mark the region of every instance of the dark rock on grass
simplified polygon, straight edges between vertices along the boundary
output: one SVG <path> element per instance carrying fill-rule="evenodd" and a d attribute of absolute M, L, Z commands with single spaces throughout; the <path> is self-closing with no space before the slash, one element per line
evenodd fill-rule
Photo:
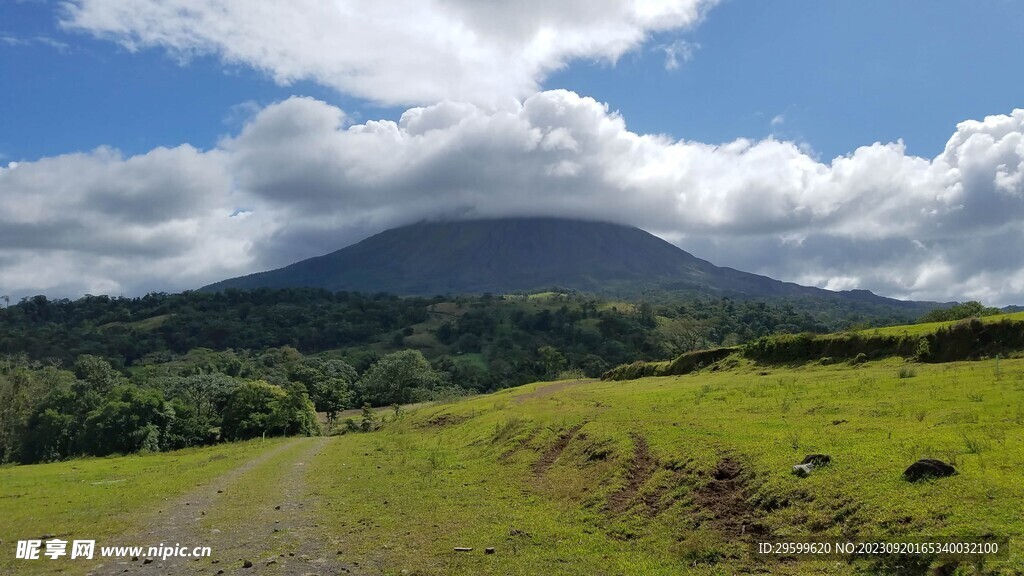
<path fill-rule="evenodd" d="M 800 464 L 792 466 L 792 473 L 799 477 L 804 477 L 808 476 L 815 467 L 813 464 Z"/>
<path fill-rule="evenodd" d="M 495 548 L 491 547 L 487 547 L 489 548 L 485 548 L 485 554 L 490 555 L 495 553 Z"/>
<path fill-rule="evenodd" d="M 154 560 L 151 558 L 146 558 L 143 560 L 143 564 L 146 565 L 153 563 Z"/>
<path fill-rule="evenodd" d="M 793 466 L 792 469 L 792 473 L 800 477 L 806 477 L 813 469 L 826 466 L 831 463 L 831 458 L 829 455 L 821 454 L 810 454 L 805 457 L 801 463 Z"/>
<path fill-rule="evenodd" d="M 921 459 L 914 463 L 904 471 L 903 475 L 908 481 L 915 482 L 927 478 L 939 478 L 954 475 L 956 472 L 954 467 L 944 462 L 934 459 Z"/>
<path fill-rule="evenodd" d="M 249 560 L 245 560 L 243 563 L 243 568 L 251 568 L 253 565 L 253 563 Z"/>
<path fill-rule="evenodd" d="M 800 464 L 812 464 L 816 467 L 821 467 L 829 465 L 831 462 L 831 456 L 824 454 L 810 454 L 805 457 Z"/>

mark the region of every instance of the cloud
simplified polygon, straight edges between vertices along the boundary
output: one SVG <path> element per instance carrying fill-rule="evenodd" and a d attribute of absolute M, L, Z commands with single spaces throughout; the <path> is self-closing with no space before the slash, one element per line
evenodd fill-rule
<path fill-rule="evenodd" d="M 382 104 L 430 104 L 447 99 L 494 105 L 533 94 L 546 76 L 578 58 L 612 61 L 641 45 L 652 33 L 683 29 L 696 23 L 717 0 L 567 0 L 556 2 L 533 0 L 482 2 L 475 0 L 376 0 L 264 2 L 256 9 L 250 0 L 72 0 L 66 3 L 62 26 L 118 42 L 131 51 L 159 46 L 183 62 L 198 54 L 218 54 L 225 62 L 244 64 L 267 73 L 282 85 L 306 79 Z"/>
<path fill-rule="evenodd" d="M 10 47 L 20 47 L 43 46 L 50 48 L 62 54 L 67 54 L 70 50 L 70 46 L 66 43 L 45 35 L 39 35 L 32 37 L 26 37 L 0 32 L 0 42 Z"/>
<path fill-rule="evenodd" d="M 658 46 L 665 54 L 665 69 L 670 71 L 678 69 L 683 63 L 688 62 L 694 57 L 696 50 L 700 49 L 700 44 L 683 40 L 678 40 L 672 43 Z"/>
<path fill-rule="evenodd" d="M 960 123 L 941 154 L 931 159 L 908 155 L 902 143 L 875 143 L 823 163 L 793 143 L 770 138 L 713 145 L 631 132 L 623 118 L 595 100 L 557 89 L 497 109 L 451 101 L 407 110 L 398 121 L 354 122 L 339 108 L 311 98 L 292 98 L 260 109 L 235 133 L 205 152 L 186 145 L 126 158 L 107 148 L 0 167 L 0 226 L 6 259 L 0 266 L 0 292 L 67 294 L 183 289 L 329 252 L 383 229 L 424 219 L 545 215 L 607 220 L 645 228 L 714 263 L 830 288 L 865 288 L 896 297 L 943 300 L 979 297 L 992 304 L 1024 303 L 1024 215 L 1024 110 Z"/>

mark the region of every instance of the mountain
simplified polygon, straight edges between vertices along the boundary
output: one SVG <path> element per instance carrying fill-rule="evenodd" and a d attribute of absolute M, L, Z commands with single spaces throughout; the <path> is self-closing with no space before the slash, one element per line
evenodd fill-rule
<path fill-rule="evenodd" d="M 207 291 L 260 288 L 317 287 L 335 291 L 386 292 L 407 295 L 503 293 L 561 287 L 600 294 L 624 296 L 658 292 L 677 292 L 729 297 L 813 297 L 925 310 L 935 307 L 933 303 L 908 302 L 881 297 L 864 290 L 837 292 L 785 282 L 729 268 L 718 267 L 640 229 L 616 224 L 552 218 L 508 218 L 491 220 L 424 222 L 389 230 L 329 254 L 300 261 L 287 267 L 226 280 L 202 288 Z"/>

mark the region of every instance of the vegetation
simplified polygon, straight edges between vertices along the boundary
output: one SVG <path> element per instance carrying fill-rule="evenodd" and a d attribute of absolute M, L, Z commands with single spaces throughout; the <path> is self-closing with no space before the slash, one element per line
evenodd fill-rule
<path fill-rule="evenodd" d="M 1018 509 L 1024 490 L 1020 480 L 1024 434 L 1024 360 L 1001 358 L 973 362 L 908 364 L 896 357 L 880 361 L 764 367 L 742 357 L 731 367 L 706 367 L 682 376 L 641 379 L 627 383 L 583 381 L 533 384 L 449 403 L 377 413 L 371 417 L 376 433 L 336 436 L 309 460 L 305 449 L 272 457 L 233 482 L 203 516 L 202 531 L 220 563 L 197 562 L 197 569 L 233 569 L 239 538 L 250 532 L 283 564 L 297 542 L 320 541 L 351 566 L 382 573 L 459 574 L 746 574 L 1017 574 L 1024 570 L 1024 523 Z M 258 441 L 169 454 L 0 469 L 0 513 L 9 521 L 1 537 L 50 532 L 82 533 L 81 522 L 100 494 L 114 512 L 101 515 L 99 537 L 128 534 L 153 518 L 155 500 L 198 482 L 209 470 L 191 471 L 187 481 L 162 472 L 170 465 L 186 471 L 193 462 L 236 467 L 242 458 L 233 451 L 259 449 Z M 899 541 L 917 539 L 1009 541 L 1009 556 L 959 562 L 934 556 L 772 560 L 753 555 L 749 544 L 756 538 Z M 258 526 L 253 521 L 284 502 L 296 470 L 304 474 L 304 489 L 298 492 L 311 532 L 277 532 L 273 517 Z M 919 458 L 936 458 L 955 465 L 955 476 L 912 484 L 903 478 L 902 470 Z M 800 479 L 790 468 L 813 452 L 831 455 L 831 464 Z M 85 573 L 90 565 L 64 562 L 60 566 Z M 474 547 L 471 553 L 453 553 L 453 547 Z M 127 482 L 111 485 L 93 483 L 126 478 Z M 13 566 L 11 558 L 3 558 L 0 571 Z M 31 571 L 48 566 L 20 564 Z"/>
<path fill-rule="evenodd" d="M 0 350 L 9 356 L 0 366 L 0 462 L 43 462 L 75 456 L 161 451 L 268 435 L 319 434 L 315 411 L 322 412 L 333 430 L 338 413 L 363 405 L 382 406 L 464 396 L 536 380 L 599 376 L 615 365 L 632 359 L 642 363 L 617 371 L 615 378 L 684 374 L 715 363 L 733 353 L 735 344 L 754 339 L 743 347 L 746 357 L 762 362 L 796 362 L 828 357 L 840 360 L 861 354 L 870 359 L 894 353 L 929 361 L 951 360 L 1015 348 L 1015 325 L 969 324 L 941 325 L 923 337 L 904 334 L 776 335 L 785 332 L 826 330 L 837 321 L 832 315 L 789 303 L 700 299 L 659 305 L 600 301 L 583 295 L 552 292 L 527 296 L 432 299 L 338 293 L 307 289 L 265 290 L 151 295 L 132 299 L 88 296 L 76 301 L 29 298 L 0 312 Z M 648 364 L 674 355 L 675 361 Z"/>
<path fill-rule="evenodd" d="M 409 298 L 307 289 L 228 291 L 217 293 L 150 294 L 140 298 L 89 296 L 73 301 L 32 297 L 0 311 L 0 356 L 24 354 L 31 360 L 71 366 L 82 354 L 102 358 L 124 374 L 167 364 L 192 364 L 193 373 L 219 372 L 235 378 L 268 349 L 292 348 L 307 356 L 321 355 L 346 361 L 359 375 L 384 354 L 405 349 L 419 350 L 449 381 L 477 391 L 493 390 L 555 376 L 553 361 L 595 377 L 617 363 L 673 357 L 688 351 L 720 345 L 730 346 L 775 333 L 828 332 L 859 326 L 888 324 L 912 319 L 889 310 L 869 313 L 814 299 L 760 301 L 700 298 L 636 304 L 601 300 L 581 294 L 549 293 L 529 297 Z M 331 413 L 346 402 L 343 390 L 350 388 L 355 376 L 313 359 L 308 367 L 286 377 L 303 383 L 320 411 Z M 233 356 L 212 357 L 202 351 L 233 351 Z M 343 394 L 329 400 L 324 394 Z"/>
<path fill-rule="evenodd" d="M 970 301 L 957 304 L 948 308 L 937 308 L 923 315 L 919 321 L 921 323 L 942 322 L 960 320 L 975 317 L 992 316 L 1002 313 L 998 308 L 986 307 L 978 301 Z"/>

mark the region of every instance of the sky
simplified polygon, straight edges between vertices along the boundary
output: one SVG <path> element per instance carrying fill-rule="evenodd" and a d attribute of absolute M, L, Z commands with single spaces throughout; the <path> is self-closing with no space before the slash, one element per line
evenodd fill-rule
<path fill-rule="evenodd" d="M 543 215 L 605 220 L 641 227 L 717 264 L 829 289 L 865 289 L 896 298 L 943 301 L 977 299 L 991 305 L 1024 304 L 1024 76 L 1016 72 L 1024 46 L 1024 3 L 1009 0 L 924 2 L 697 0 L 533 0 L 482 2 L 470 0 L 296 0 L 288 3 L 245 0 L 2 0 L 0 12 L 0 294 L 76 298 L 86 293 L 137 296 L 153 291 L 173 292 L 327 253 L 385 229 L 426 219 Z"/>

